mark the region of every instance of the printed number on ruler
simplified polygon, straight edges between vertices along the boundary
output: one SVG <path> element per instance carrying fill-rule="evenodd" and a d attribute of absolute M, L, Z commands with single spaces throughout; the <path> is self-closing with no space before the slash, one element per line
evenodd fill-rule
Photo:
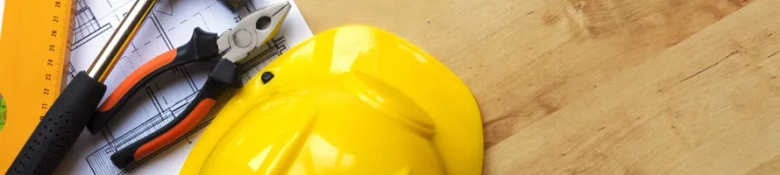
<path fill-rule="evenodd" d="M 55 62 L 55 59 L 65 57 L 68 51 L 66 45 L 70 43 L 67 39 L 63 40 L 62 36 L 68 38 L 61 33 L 67 33 L 69 26 L 63 24 L 69 22 L 60 19 L 68 19 L 67 16 L 60 16 L 63 15 L 70 15 L 71 9 L 63 9 L 63 2 L 60 0 L 52 0 L 53 2 L 51 12 L 55 12 L 51 15 L 51 19 L 49 22 L 51 27 L 47 35 L 50 38 L 47 50 L 47 58 L 45 58 L 43 63 L 45 67 L 42 73 L 42 81 L 44 85 L 41 92 L 42 97 L 40 119 L 43 119 L 43 117 L 48 110 L 51 104 L 50 103 L 54 101 L 59 94 L 59 88 L 52 88 L 55 87 L 59 87 L 62 73 L 62 62 Z M 65 28 L 60 27 L 65 25 Z"/>

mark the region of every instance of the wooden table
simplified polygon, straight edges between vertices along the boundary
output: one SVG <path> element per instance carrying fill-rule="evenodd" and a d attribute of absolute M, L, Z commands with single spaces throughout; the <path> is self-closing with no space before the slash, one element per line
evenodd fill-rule
<path fill-rule="evenodd" d="M 430 52 L 456 73 L 471 89 L 483 111 L 485 156 L 484 173 L 489 174 L 776 174 L 780 171 L 780 135 L 780 12 L 780 0 L 463 0 L 296 0 L 315 33 L 345 24 L 369 24 L 383 28 L 406 38 Z"/>

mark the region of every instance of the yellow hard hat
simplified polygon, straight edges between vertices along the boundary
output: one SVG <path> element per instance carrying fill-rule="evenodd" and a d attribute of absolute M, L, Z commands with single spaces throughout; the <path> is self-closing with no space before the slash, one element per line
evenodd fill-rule
<path fill-rule="evenodd" d="M 396 36 L 382 30 L 367 26 L 347 26 L 330 30 L 317 35 L 292 48 L 265 68 L 231 99 L 207 128 L 192 150 L 183 167 L 181 174 L 426 174 L 478 174 L 482 172 L 483 150 L 481 117 L 476 101 L 466 86 L 440 62 L 416 46 Z"/>

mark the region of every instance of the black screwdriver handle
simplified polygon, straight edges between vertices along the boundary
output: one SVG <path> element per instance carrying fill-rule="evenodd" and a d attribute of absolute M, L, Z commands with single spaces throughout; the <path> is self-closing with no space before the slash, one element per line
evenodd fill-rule
<path fill-rule="evenodd" d="M 106 90 L 106 86 L 90 77 L 82 70 L 64 90 L 56 100 L 37 126 L 7 172 L 7 174 L 21 174 L 25 175 L 36 174 L 52 174 L 75 142 L 95 111 L 103 96 Z"/>

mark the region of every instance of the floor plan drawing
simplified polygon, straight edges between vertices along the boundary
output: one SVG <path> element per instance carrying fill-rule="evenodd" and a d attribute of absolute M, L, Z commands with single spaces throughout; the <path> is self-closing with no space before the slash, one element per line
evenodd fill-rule
<path fill-rule="evenodd" d="M 196 141 L 202 128 L 206 127 L 226 101 L 234 94 L 236 90 L 227 93 L 195 129 L 161 151 L 129 168 L 121 170 L 114 166 L 108 158 L 116 151 L 164 126 L 187 106 L 203 84 L 210 69 L 207 64 L 190 64 L 165 73 L 146 86 L 143 91 L 136 94 L 122 112 L 97 134 L 92 134 L 84 130 L 71 153 L 69 153 L 57 172 L 63 174 L 122 174 L 130 172 L 141 174 L 160 174 L 177 173 L 187 155 L 192 143 Z M 262 7 L 283 0 L 254 0 L 235 13 L 229 10 L 216 0 L 160 0 L 141 27 L 123 55 L 119 60 L 104 84 L 108 87 L 107 95 L 126 77 L 136 69 L 152 58 L 187 42 L 196 28 L 215 33 L 221 33 L 237 22 L 242 16 Z M 120 22 L 134 0 L 78 0 L 74 19 L 71 61 L 66 70 L 68 81 L 80 71 L 86 70 Z M 241 77 L 245 82 L 254 76 L 263 66 L 312 34 L 293 1 L 293 8 L 277 34 L 261 48 L 254 51 L 258 55 L 242 65 L 241 70 L 245 72 Z"/>
<path fill-rule="evenodd" d="M 72 45 L 71 50 L 75 50 L 84 43 L 106 31 L 111 28 L 110 24 L 99 24 L 91 9 L 84 0 L 78 0 L 76 4 L 76 13 L 73 18 L 74 18 L 73 37 L 71 44 Z"/>

